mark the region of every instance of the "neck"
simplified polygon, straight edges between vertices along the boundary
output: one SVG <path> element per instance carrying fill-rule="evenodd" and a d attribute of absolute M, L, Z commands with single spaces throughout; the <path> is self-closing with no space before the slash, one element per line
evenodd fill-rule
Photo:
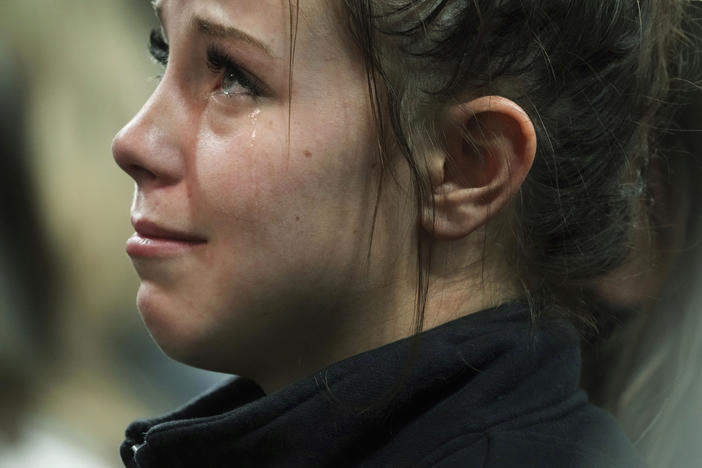
<path fill-rule="evenodd" d="M 291 341 L 279 344 L 296 357 L 283 367 L 273 366 L 271 375 L 250 375 L 269 393 L 331 364 L 352 356 L 415 334 L 415 320 L 417 308 L 417 268 L 411 261 L 402 265 L 402 275 L 388 275 L 383 282 L 376 282 L 366 290 L 344 295 L 340 293 L 338 302 L 324 306 L 314 312 L 315 320 L 305 321 L 307 329 L 305 333 L 291 333 L 285 336 Z M 421 330 L 431 329 L 464 316 L 514 300 L 520 296 L 519 284 L 504 259 L 503 250 L 498 243 L 492 243 L 490 248 L 486 247 L 480 232 L 466 239 L 450 242 L 434 242 L 431 246 L 431 262 Z M 311 321 L 319 332 L 309 333 Z"/>

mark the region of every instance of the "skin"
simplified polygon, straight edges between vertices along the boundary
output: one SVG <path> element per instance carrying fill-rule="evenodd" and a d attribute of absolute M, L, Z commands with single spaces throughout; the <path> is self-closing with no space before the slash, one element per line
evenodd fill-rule
<path fill-rule="evenodd" d="M 384 196 L 371 264 L 365 262 L 378 177 L 365 73 L 334 31 L 332 19 L 304 8 L 300 12 L 291 112 L 289 105 L 289 17 L 286 1 L 167 1 L 157 4 L 171 51 L 168 66 L 153 96 L 115 138 L 112 150 L 116 161 L 137 183 L 131 216 L 205 238 L 207 243 L 191 252 L 159 259 L 132 258 L 141 282 L 137 296 L 137 304 L 150 333 L 167 354 L 191 365 L 246 375 L 274 388 L 311 368 L 354 353 L 356 349 L 385 341 L 398 324 L 394 318 L 365 312 L 395 306 L 398 298 L 391 283 L 403 283 L 406 266 L 398 259 L 409 255 L 409 242 L 391 242 L 386 233 L 398 231 L 407 218 L 396 194 Z M 207 68 L 205 48 L 214 40 L 191 26 L 195 17 L 237 28 L 264 43 L 270 54 L 242 39 L 214 39 L 217 45 L 254 75 L 265 81 L 270 92 L 263 97 L 218 95 L 223 77 Z M 361 332 L 373 329 L 377 339 Z"/>
<path fill-rule="evenodd" d="M 161 0 L 156 5 L 170 49 L 168 63 L 160 83 L 142 109 L 116 136 L 112 146 L 115 160 L 136 182 L 132 220 L 146 219 L 168 229 L 189 233 L 207 241 L 193 249 L 157 258 L 131 258 L 141 281 L 137 296 L 137 306 L 154 339 L 169 356 L 194 366 L 251 377 L 271 391 L 338 360 L 411 334 L 416 282 L 416 227 L 419 222 L 407 169 L 398 157 L 394 168 L 397 182 L 386 182 L 379 200 L 376 194 L 380 175 L 366 77 L 361 60 L 327 3 L 319 0 L 301 1 L 290 94 L 290 18 L 287 0 Z M 439 267 L 432 272 L 432 293 L 427 304 L 427 328 L 503 300 L 506 292 L 483 297 L 471 283 L 477 277 L 492 279 L 492 269 L 469 268 L 483 244 L 465 237 L 488 220 L 477 219 L 468 230 L 450 226 L 452 239 L 464 239 L 437 250 Z M 239 85 L 234 95 L 222 95 L 223 73 L 208 69 L 206 49 L 214 43 L 250 74 L 265 82 L 266 93 L 255 97 Z M 249 36 L 214 37 L 196 26 L 196 18 L 240 30 Z M 371 226 L 377 199 L 378 216 L 374 231 Z M 445 261 L 459 253 L 465 262 Z M 434 178 L 441 186 L 444 170 Z M 461 170 L 475 170 L 469 162 Z M 459 114 L 459 120 L 476 113 Z M 450 213 L 439 218 L 457 219 Z"/>

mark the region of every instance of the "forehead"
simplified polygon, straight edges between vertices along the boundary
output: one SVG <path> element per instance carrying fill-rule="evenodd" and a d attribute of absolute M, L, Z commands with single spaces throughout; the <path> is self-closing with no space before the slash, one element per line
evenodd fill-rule
<path fill-rule="evenodd" d="M 204 19 L 208 22 L 238 29 L 264 45 L 277 57 L 288 57 L 293 38 L 295 49 L 295 60 L 306 55 L 324 59 L 337 57 L 349 48 L 349 38 L 339 19 L 342 2 L 334 0 L 155 0 L 151 3 L 167 29 L 184 28 L 196 18 Z"/>

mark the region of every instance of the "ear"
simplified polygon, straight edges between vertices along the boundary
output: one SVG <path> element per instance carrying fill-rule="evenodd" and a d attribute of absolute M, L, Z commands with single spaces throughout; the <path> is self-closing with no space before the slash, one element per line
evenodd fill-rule
<path fill-rule="evenodd" d="M 524 110 L 511 100 L 497 96 L 484 96 L 448 109 L 448 119 L 443 125 L 446 146 L 428 156 L 429 175 L 433 192 L 433 204 L 422 208 L 422 224 L 424 229 L 438 239 L 451 240 L 463 238 L 484 224 L 503 209 L 518 190 L 530 169 L 536 152 L 537 142 L 533 124 Z"/>

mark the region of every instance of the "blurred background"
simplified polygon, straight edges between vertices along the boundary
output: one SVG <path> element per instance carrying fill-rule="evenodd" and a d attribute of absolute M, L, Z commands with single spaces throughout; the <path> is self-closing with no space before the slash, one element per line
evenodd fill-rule
<path fill-rule="evenodd" d="M 124 251 L 125 240 L 133 233 L 128 219 L 133 183 L 113 162 L 110 149 L 112 137 L 142 105 L 156 85 L 155 77 L 161 69 L 150 60 L 146 47 L 149 30 L 156 23 L 149 0 L 0 0 L 0 254 L 0 467 L 122 467 L 117 451 L 126 425 L 134 419 L 166 412 L 220 379 L 220 375 L 195 370 L 166 359 L 145 331 L 135 306 L 137 278 Z"/>

